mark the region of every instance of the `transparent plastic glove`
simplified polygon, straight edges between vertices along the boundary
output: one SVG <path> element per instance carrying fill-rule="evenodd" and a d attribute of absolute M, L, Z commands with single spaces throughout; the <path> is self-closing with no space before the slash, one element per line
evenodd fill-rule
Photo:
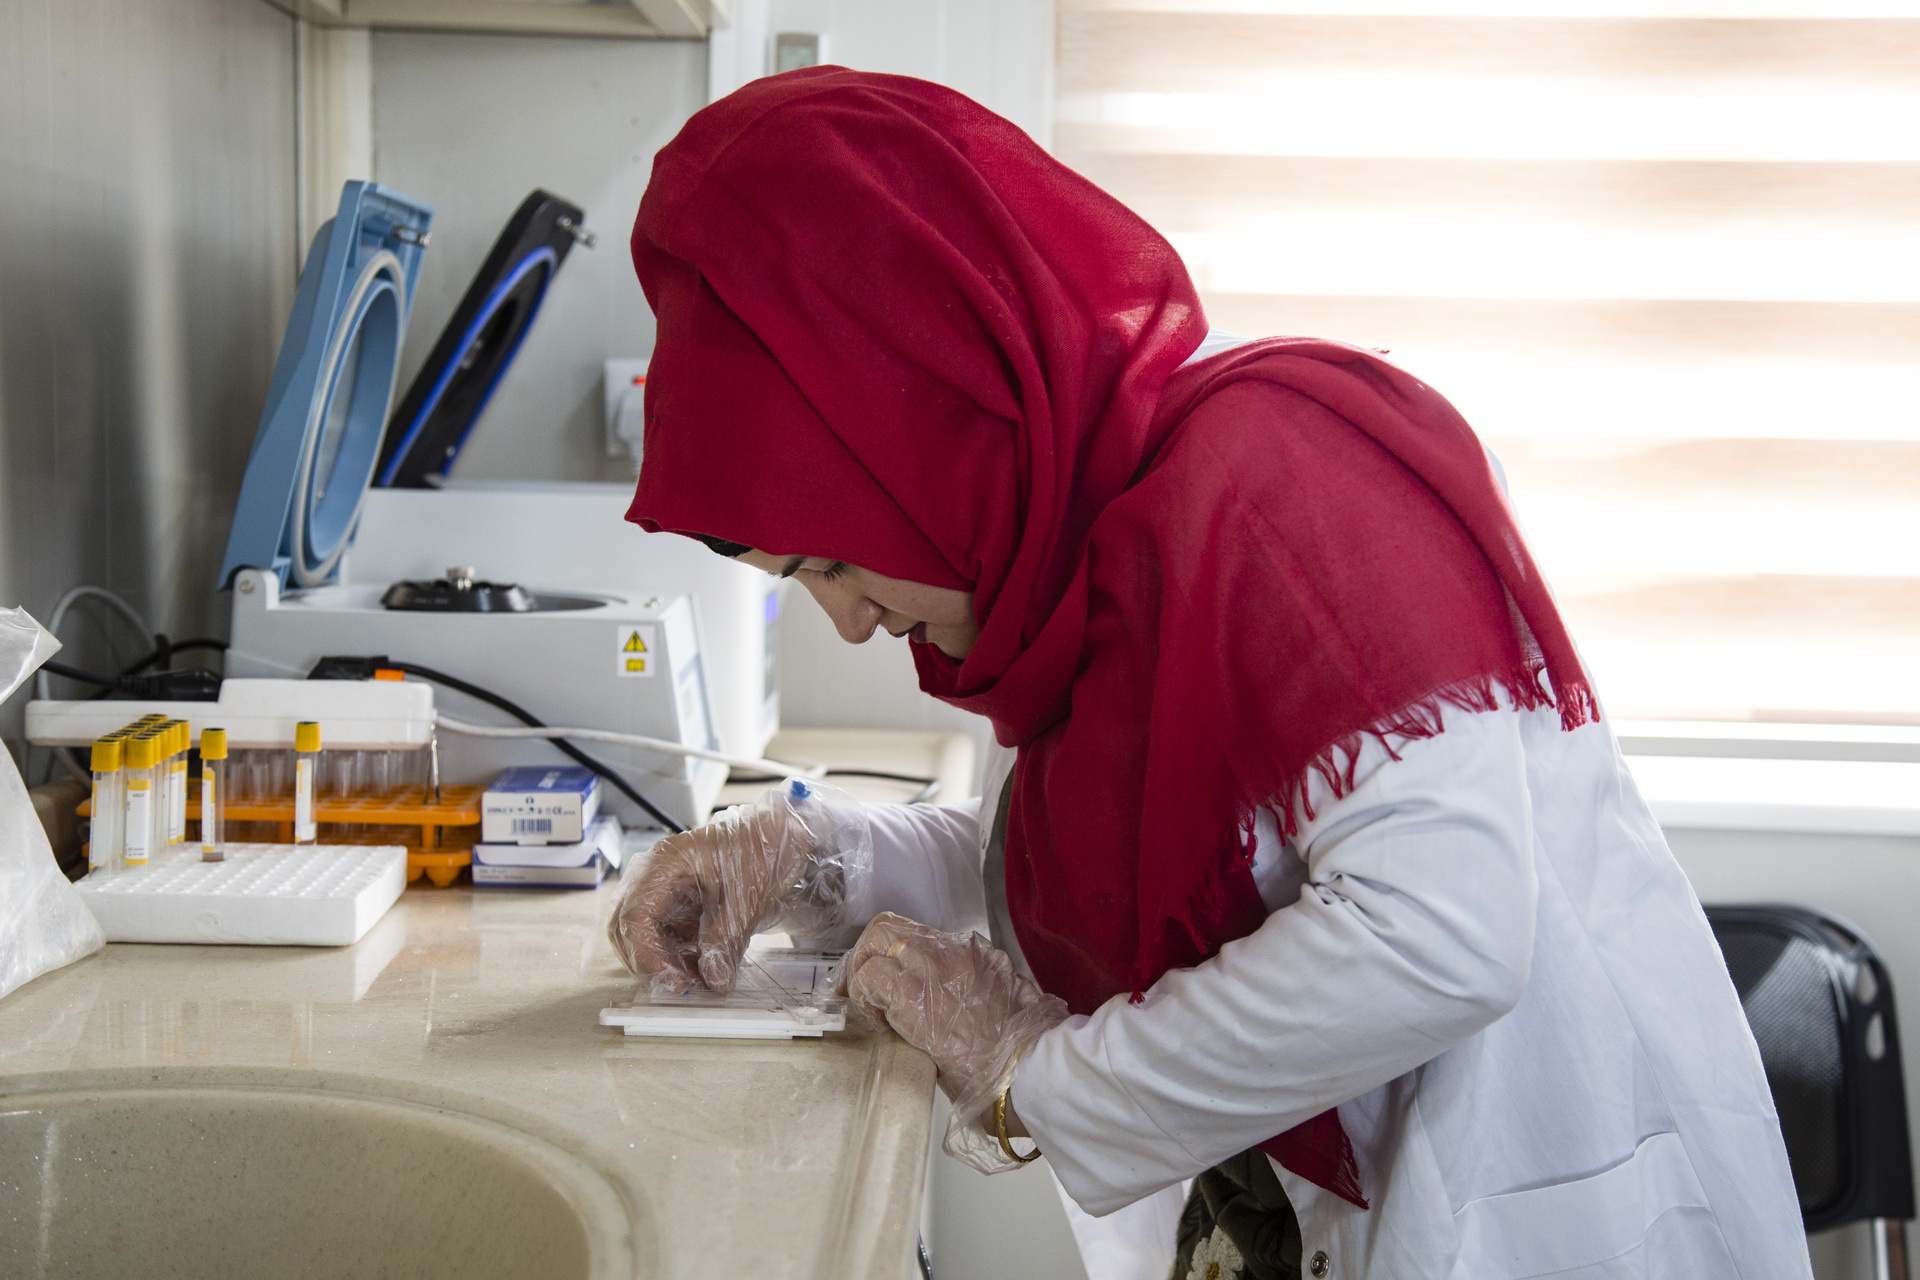
<path fill-rule="evenodd" d="M 944 1145 L 949 1154 L 988 1174 L 1019 1167 L 1002 1149 L 990 1128 L 993 1103 L 1010 1086 L 1019 1055 L 1047 1030 L 1069 1017 L 1063 1000 L 1043 993 L 1028 979 L 1015 974 L 1010 958 L 974 933 L 946 933 L 888 912 L 873 919 L 842 966 L 841 988 L 866 1016 L 886 1025 L 935 1060 L 940 1085 L 952 1103 Z"/>
<path fill-rule="evenodd" d="M 768 791 L 756 802 L 722 811 L 705 825 L 657 843 L 641 873 L 626 876 L 609 925 L 609 939 L 627 967 L 659 990 L 685 990 L 698 981 L 717 992 L 731 991 L 739 960 L 754 933 L 777 928 L 804 937 L 826 937 L 858 924 L 847 909 L 864 898 L 871 875 L 873 841 L 862 804 L 840 789 L 794 778 Z"/>

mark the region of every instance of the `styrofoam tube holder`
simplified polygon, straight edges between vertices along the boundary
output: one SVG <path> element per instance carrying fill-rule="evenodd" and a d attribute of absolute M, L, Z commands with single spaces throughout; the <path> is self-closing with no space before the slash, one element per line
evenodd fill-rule
<path fill-rule="evenodd" d="M 230 843 L 221 862 L 202 862 L 198 843 L 158 855 L 149 865 L 108 876 L 95 871 L 73 885 L 113 942 L 251 945 L 345 946 L 361 939 L 400 897 L 406 883 L 407 849 L 397 846 L 354 846 Z"/>

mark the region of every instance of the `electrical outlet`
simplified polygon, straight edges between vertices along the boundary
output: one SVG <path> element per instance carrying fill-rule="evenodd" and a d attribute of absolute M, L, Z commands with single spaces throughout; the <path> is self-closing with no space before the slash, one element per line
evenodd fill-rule
<path fill-rule="evenodd" d="M 648 359 L 621 358 L 604 360 L 603 385 L 603 418 L 606 456 L 613 457 L 632 452 L 637 455 L 637 435 L 631 444 L 621 433 L 622 410 L 624 405 L 629 413 L 629 431 L 637 421 L 646 374 L 650 363 Z"/>

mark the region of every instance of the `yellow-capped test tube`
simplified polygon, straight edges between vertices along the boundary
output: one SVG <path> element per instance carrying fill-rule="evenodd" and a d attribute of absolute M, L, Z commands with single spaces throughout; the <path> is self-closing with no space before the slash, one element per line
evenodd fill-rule
<path fill-rule="evenodd" d="M 125 867 L 134 868 L 147 866 L 152 850 L 155 794 L 154 783 L 155 741 L 150 735 L 131 735 L 124 744 L 124 798 L 122 834 Z"/>
<path fill-rule="evenodd" d="M 151 739 L 154 745 L 151 822 L 152 834 L 149 846 L 150 856 L 164 853 L 171 839 L 172 787 L 171 762 L 173 734 L 170 724 L 163 718 L 148 727 L 142 735 Z"/>
<path fill-rule="evenodd" d="M 201 761 L 201 789 L 200 826 L 202 862 L 224 861 L 225 851 L 224 807 L 226 802 L 226 764 L 228 753 L 227 733 L 223 728 L 202 729 L 199 746 Z"/>
<path fill-rule="evenodd" d="M 190 728 L 184 720 L 173 720 L 168 723 L 172 734 L 169 768 L 171 804 L 169 814 L 169 845 L 184 844 L 186 834 L 188 799 L 188 762 L 191 746 Z"/>
<path fill-rule="evenodd" d="M 299 722 L 296 727 L 295 750 L 295 798 L 294 843 L 298 845 L 311 845 L 317 842 L 317 823 L 315 815 L 315 795 L 321 739 L 321 728 L 317 722 Z"/>
<path fill-rule="evenodd" d="M 168 846 L 177 843 L 180 837 L 176 832 L 183 827 L 182 821 L 178 766 L 185 764 L 180 748 L 179 722 L 167 719 L 161 726 L 162 750 L 164 754 L 164 776 L 166 801 L 165 822 L 165 841 Z"/>
<path fill-rule="evenodd" d="M 123 744 L 117 739 L 109 737 L 97 740 L 93 745 L 91 755 L 92 785 L 89 851 L 89 864 L 92 870 L 111 875 L 123 866 L 124 851 L 121 834 L 124 814 Z"/>

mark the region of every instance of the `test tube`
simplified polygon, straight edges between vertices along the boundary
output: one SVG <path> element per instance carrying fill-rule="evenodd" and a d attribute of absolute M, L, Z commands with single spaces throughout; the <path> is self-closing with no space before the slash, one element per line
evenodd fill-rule
<path fill-rule="evenodd" d="M 269 798 L 266 776 L 266 769 L 259 750 L 255 749 L 231 750 L 229 768 L 232 773 L 230 799 L 244 799 L 252 803 L 259 803 Z"/>
<path fill-rule="evenodd" d="M 255 804 L 279 804 L 291 793 L 290 788 L 281 786 L 282 777 L 287 771 L 288 753 L 277 750 L 255 749 L 248 752 L 250 796 Z M 252 825 L 257 838 L 270 842 L 280 840 L 278 823 L 261 821 Z"/>
<path fill-rule="evenodd" d="M 188 812 L 192 781 L 190 775 L 190 761 L 194 745 L 190 722 L 182 720 L 177 722 L 177 752 L 175 774 L 177 780 L 176 843 L 183 845 L 187 844 Z"/>
<path fill-rule="evenodd" d="M 169 722 L 161 719 L 143 730 L 142 736 L 152 738 L 154 750 L 151 805 L 156 836 L 149 846 L 150 855 L 164 850 L 171 840 L 172 814 L 173 802 L 171 764 L 173 735 Z"/>
<path fill-rule="evenodd" d="M 170 768 L 171 733 L 163 719 L 143 734 L 153 742 L 153 756 L 150 813 L 150 833 L 148 847 L 150 858 L 165 851 L 169 844 L 171 807 L 170 798 L 171 779 Z"/>
<path fill-rule="evenodd" d="M 93 743 L 91 755 L 92 783 L 89 858 L 90 867 L 104 875 L 110 875 L 122 868 L 124 853 L 121 835 L 123 814 L 122 742 L 109 736 Z"/>
<path fill-rule="evenodd" d="M 324 793 L 337 804 L 344 804 L 357 798 L 363 785 L 362 770 L 364 752 L 334 749 L 327 752 L 325 763 L 325 782 Z M 331 842 L 352 843 L 359 830 L 358 824 L 343 823 L 328 824 Z"/>
<path fill-rule="evenodd" d="M 190 729 L 185 721 L 171 720 L 169 724 L 171 754 L 168 761 L 170 793 L 168 845 L 184 844 L 186 832 L 188 788 L 188 758 L 191 744 Z"/>
<path fill-rule="evenodd" d="M 162 720 L 151 732 L 154 748 L 152 800 L 153 833 L 149 844 L 150 856 L 162 854 L 170 847 L 172 826 L 172 751 L 174 734 L 168 722 Z"/>
<path fill-rule="evenodd" d="M 125 797 L 123 815 L 123 863 L 128 868 L 144 867 L 148 863 L 153 841 L 154 768 L 155 744 L 152 737 L 138 734 L 126 741 L 124 748 Z"/>
<path fill-rule="evenodd" d="M 151 728 L 154 743 L 153 807 L 158 836 L 150 847 L 150 852 L 164 851 L 172 840 L 174 798 L 172 769 L 174 732 L 170 721 L 162 719 Z"/>
<path fill-rule="evenodd" d="M 256 822 L 232 819 L 228 813 L 234 805 L 259 804 L 265 797 L 263 788 L 255 779 L 260 771 L 256 762 L 259 752 L 249 748 L 233 748 L 230 743 L 221 783 L 225 785 L 221 799 L 224 839 L 233 841 L 264 840 L 270 841 L 275 837 L 258 835 L 259 826 Z"/>
<path fill-rule="evenodd" d="M 402 753 L 389 749 L 370 752 L 372 772 L 369 791 L 383 806 L 390 806 L 397 800 L 405 779 L 404 761 L 399 758 Z M 367 828 L 372 843 L 383 844 L 404 843 L 405 830 L 392 824 L 378 824 Z"/>
<path fill-rule="evenodd" d="M 224 810 L 226 801 L 228 744 L 226 730 L 217 728 L 203 729 L 200 737 L 201 773 L 201 861 L 206 862 L 223 862 L 225 854 L 225 831 Z"/>
<path fill-rule="evenodd" d="M 311 845 L 317 842 L 317 825 L 315 817 L 315 792 L 318 757 L 321 749 L 321 730 L 318 722 L 299 722 L 296 727 L 295 750 L 295 795 L 294 844 Z"/>

